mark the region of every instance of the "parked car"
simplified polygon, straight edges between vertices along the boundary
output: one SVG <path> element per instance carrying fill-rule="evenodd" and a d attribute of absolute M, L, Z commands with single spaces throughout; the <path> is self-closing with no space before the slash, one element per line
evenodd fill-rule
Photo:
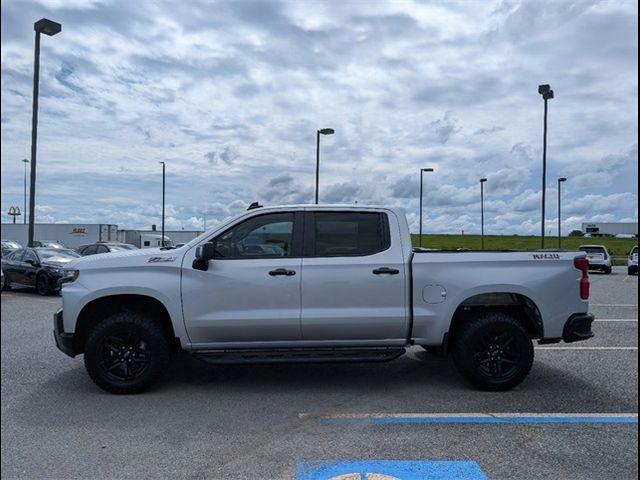
<path fill-rule="evenodd" d="M 77 252 L 82 256 L 86 256 L 91 255 L 104 253 L 124 251 L 127 250 L 135 250 L 139 248 L 134 245 L 123 243 L 98 242 L 93 244 L 84 245 L 77 248 Z"/>
<path fill-rule="evenodd" d="M 62 289 L 63 305 L 54 315 L 54 336 L 57 347 L 71 357 L 82 353 L 89 377 L 101 388 L 112 393 L 136 393 L 153 385 L 167 368 L 173 351 L 185 350 L 208 364 L 308 362 L 376 362 L 392 360 L 404 354 L 411 344 L 451 352 L 455 366 L 472 385 L 485 390 L 508 390 L 523 381 L 534 364 L 534 339 L 543 344 L 588 340 L 593 336 L 588 302 L 589 292 L 588 263 L 584 252 L 413 251 L 408 224 L 402 209 L 391 208 L 306 205 L 254 209 L 225 222 L 176 250 L 142 250 L 79 258 L 68 265 L 69 276 Z"/>
<path fill-rule="evenodd" d="M 64 266 L 70 261 L 80 257 L 79 253 L 68 249 L 46 248 L 22 248 L 15 251 L 3 258 L 1 266 L 3 274 L 2 288 L 7 291 L 13 286 L 35 287 L 38 294 L 46 295 L 59 291 L 61 281 L 65 274 Z"/>
<path fill-rule="evenodd" d="M 580 245 L 579 250 L 587 253 L 587 259 L 589 262 L 589 270 L 599 270 L 609 275 L 612 271 L 612 263 L 611 256 L 606 246 L 602 245 Z"/>
<path fill-rule="evenodd" d="M 638 246 L 634 246 L 629 255 L 627 264 L 628 266 L 628 274 L 631 275 L 635 274 L 636 276 L 638 273 Z"/>
<path fill-rule="evenodd" d="M 18 249 L 22 248 L 22 246 L 19 242 L 11 240 L 3 239 L 1 241 L 1 250 L 2 256 L 4 256 Z"/>
<path fill-rule="evenodd" d="M 40 248 L 61 249 L 67 249 L 67 247 L 61 243 L 56 241 L 48 240 L 34 240 L 32 245 L 36 248 Z"/>

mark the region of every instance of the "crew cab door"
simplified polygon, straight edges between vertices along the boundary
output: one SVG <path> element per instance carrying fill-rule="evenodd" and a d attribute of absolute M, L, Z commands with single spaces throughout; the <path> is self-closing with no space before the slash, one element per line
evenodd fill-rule
<path fill-rule="evenodd" d="M 338 345 L 343 344 L 371 343 L 392 345 L 404 343 L 408 332 L 407 287 L 407 272 L 403 257 L 398 224 L 395 218 L 389 219 L 390 212 L 380 211 L 335 211 L 308 211 L 305 218 L 304 249 L 302 272 L 302 332 L 304 341 L 321 341 Z"/>
<path fill-rule="evenodd" d="M 196 347 L 232 345 L 235 341 L 239 346 L 246 346 L 247 342 L 283 342 L 300 340 L 300 284 L 301 280 L 302 212 L 275 212 L 255 216 L 241 221 L 210 240 L 215 244 L 215 257 L 210 260 L 206 271 L 195 269 L 186 260 L 183 266 L 182 288 L 183 310 L 186 328 L 191 342 Z"/>

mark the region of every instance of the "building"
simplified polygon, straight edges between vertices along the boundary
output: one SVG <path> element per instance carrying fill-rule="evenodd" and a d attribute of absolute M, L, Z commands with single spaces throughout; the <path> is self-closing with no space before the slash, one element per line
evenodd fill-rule
<path fill-rule="evenodd" d="M 594 236 L 605 236 L 610 235 L 614 236 L 619 235 L 632 235 L 637 237 L 638 233 L 638 222 L 621 222 L 617 223 L 595 222 L 590 222 L 588 223 L 582 223 L 582 232 Z"/>

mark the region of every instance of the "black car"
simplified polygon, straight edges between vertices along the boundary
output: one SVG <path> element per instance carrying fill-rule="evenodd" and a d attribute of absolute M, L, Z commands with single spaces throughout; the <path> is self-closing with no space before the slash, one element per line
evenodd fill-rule
<path fill-rule="evenodd" d="M 121 251 L 139 249 L 134 245 L 123 243 L 114 243 L 100 242 L 93 244 L 85 245 L 81 246 L 76 249 L 79 254 L 83 256 L 105 253 Z"/>
<path fill-rule="evenodd" d="M 3 257 L 1 266 L 3 274 L 3 281 L 2 288 L 7 291 L 14 285 L 19 286 L 34 287 L 39 295 L 46 295 L 60 290 L 60 281 L 64 275 L 64 268 L 66 264 L 80 255 L 72 250 L 66 249 L 40 248 L 22 248 Z"/>

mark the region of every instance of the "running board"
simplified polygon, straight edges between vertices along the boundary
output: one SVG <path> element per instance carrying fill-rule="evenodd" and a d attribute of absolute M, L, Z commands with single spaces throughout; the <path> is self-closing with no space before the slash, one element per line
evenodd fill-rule
<path fill-rule="evenodd" d="M 405 353 L 405 349 L 396 347 L 387 348 L 375 347 L 362 347 L 360 348 L 302 348 L 280 349 L 241 349 L 219 350 L 207 350 L 197 351 L 192 354 L 194 358 L 210 364 L 238 364 L 293 363 L 341 363 L 364 362 L 384 362 L 394 360 Z"/>

